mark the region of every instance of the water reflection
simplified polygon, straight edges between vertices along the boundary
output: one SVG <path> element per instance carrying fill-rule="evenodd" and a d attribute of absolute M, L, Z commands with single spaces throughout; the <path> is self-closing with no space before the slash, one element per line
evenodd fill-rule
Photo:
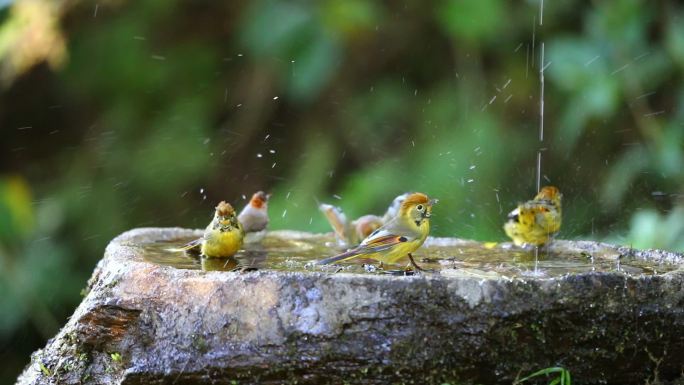
<path fill-rule="evenodd" d="M 611 247 L 600 247 L 592 251 L 568 249 L 564 243 L 559 242 L 547 249 L 541 249 L 536 262 L 534 249 L 529 250 L 513 247 L 509 244 L 491 244 L 468 241 L 446 241 L 442 239 L 432 239 L 414 255 L 422 268 L 446 275 L 462 275 L 486 278 L 535 276 L 550 277 L 587 272 L 618 272 L 629 275 L 649 275 L 676 270 L 678 265 L 622 255 Z M 372 274 L 387 273 L 381 270 L 371 269 L 363 265 L 374 261 L 360 259 L 354 263 L 338 265 L 315 265 L 310 262 L 341 252 L 336 246 L 332 235 L 312 235 L 293 238 L 278 232 L 267 234 L 260 243 L 249 243 L 232 258 L 224 259 L 202 258 L 197 251 L 180 252 L 172 251 L 192 239 L 182 238 L 142 245 L 142 258 L 148 262 L 183 269 L 192 269 L 210 271 L 241 271 L 258 270 L 344 272 Z"/>

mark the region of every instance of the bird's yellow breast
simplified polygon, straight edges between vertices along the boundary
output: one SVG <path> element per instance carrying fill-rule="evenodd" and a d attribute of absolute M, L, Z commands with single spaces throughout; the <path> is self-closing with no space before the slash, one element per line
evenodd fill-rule
<path fill-rule="evenodd" d="M 211 231 L 202 243 L 201 250 L 202 254 L 207 257 L 229 257 L 234 255 L 242 247 L 244 235 L 241 229 L 235 228 L 231 230 L 223 232 L 216 230 Z"/>

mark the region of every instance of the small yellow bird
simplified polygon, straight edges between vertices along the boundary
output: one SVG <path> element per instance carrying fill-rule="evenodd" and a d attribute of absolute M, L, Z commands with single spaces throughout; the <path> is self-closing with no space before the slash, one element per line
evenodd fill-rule
<path fill-rule="evenodd" d="M 243 245 L 244 233 L 243 227 L 238 220 L 234 208 L 228 203 L 222 201 L 216 207 L 214 218 L 205 230 L 201 243 L 201 252 L 203 256 L 222 258 L 233 256 Z"/>
<path fill-rule="evenodd" d="M 429 220 L 431 216 L 432 206 L 438 201 L 429 199 L 427 195 L 420 193 L 414 193 L 407 196 L 401 204 L 398 214 L 364 239 L 358 247 L 341 254 L 319 261 L 318 264 L 326 264 L 358 258 L 368 258 L 378 260 L 381 264 L 395 264 L 402 258 L 408 256 L 413 266 L 420 270 L 423 270 L 416 265 L 411 254 L 423 244 L 429 233 L 430 227 Z"/>
<path fill-rule="evenodd" d="M 504 226 L 505 233 L 511 238 L 516 245 L 521 246 L 529 244 L 537 247 L 542 246 L 547 243 L 560 231 L 562 215 L 561 208 L 561 201 L 562 195 L 557 187 L 551 186 L 544 186 L 532 200 L 519 204 L 517 208 L 509 213 L 507 221 Z"/>
<path fill-rule="evenodd" d="M 170 251 L 186 251 L 194 248 L 200 246 L 202 256 L 210 258 L 227 258 L 233 256 L 242 246 L 245 233 L 240 223 L 232 206 L 224 201 L 216 205 L 214 217 L 206 228 L 202 237 L 192 241 L 180 248 L 176 249 L 170 249 Z"/>

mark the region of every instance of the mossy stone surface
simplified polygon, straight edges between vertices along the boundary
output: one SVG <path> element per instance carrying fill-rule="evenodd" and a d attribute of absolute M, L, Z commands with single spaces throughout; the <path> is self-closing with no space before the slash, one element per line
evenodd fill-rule
<path fill-rule="evenodd" d="M 429 274 L 406 277 L 368 274 L 260 271 L 236 272 L 185 270 L 143 262 L 139 255 L 141 243 L 197 234 L 196 229 L 135 229 L 112 240 L 89 282 L 89 292 L 62 330 L 34 355 L 16 384 L 241 384 L 402 383 L 413 384 L 450 383 L 509 384 L 519 375 L 550 366 L 564 366 L 579 384 L 643 384 L 654 379 L 672 381 L 680 376 L 684 368 L 684 270 L 675 270 L 665 274 L 634 277 L 619 273 L 584 273 L 552 278 L 479 278 L 449 274 Z M 682 256 L 656 251 L 637 251 L 645 257 L 678 259 Z M 556 247 L 587 248 L 589 242 L 560 241 Z"/>

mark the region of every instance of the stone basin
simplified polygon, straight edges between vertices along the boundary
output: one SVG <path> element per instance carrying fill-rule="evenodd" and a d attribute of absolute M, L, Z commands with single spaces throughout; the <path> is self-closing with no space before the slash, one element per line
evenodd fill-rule
<path fill-rule="evenodd" d="M 312 266 L 305 262 L 333 254 L 331 235 L 278 231 L 269 233 L 261 244 L 252 244 L 237 259 L 208 265 L 195 257 L 168 252 L 168 246 L 199 236 L 202 231 L 176 228 L 145 228 L 127 232 L 112 240 L 88 283 L 88 294 L 61 331 L 42 350 L 36 351 L 16 384 L 290 384 L 353 383 L 366 384 L 402 383 L 413 384 L 508 384 L 530 372 L 557 365 L 569 369 L 577 384 L 637 384 L 678 381 L 684 369 L 684 258 L 680 254 L 654 250 L 643 251 L 592 242 L 559 240 L 543 251 L 535 274 L 533 253 L 505 245 L 484 245 L 471 241 L 444 238 L 430 239 L 415 256 L 435 272 L 410 276 L 366 272 L 360 264 L 345 266 Z"/>

